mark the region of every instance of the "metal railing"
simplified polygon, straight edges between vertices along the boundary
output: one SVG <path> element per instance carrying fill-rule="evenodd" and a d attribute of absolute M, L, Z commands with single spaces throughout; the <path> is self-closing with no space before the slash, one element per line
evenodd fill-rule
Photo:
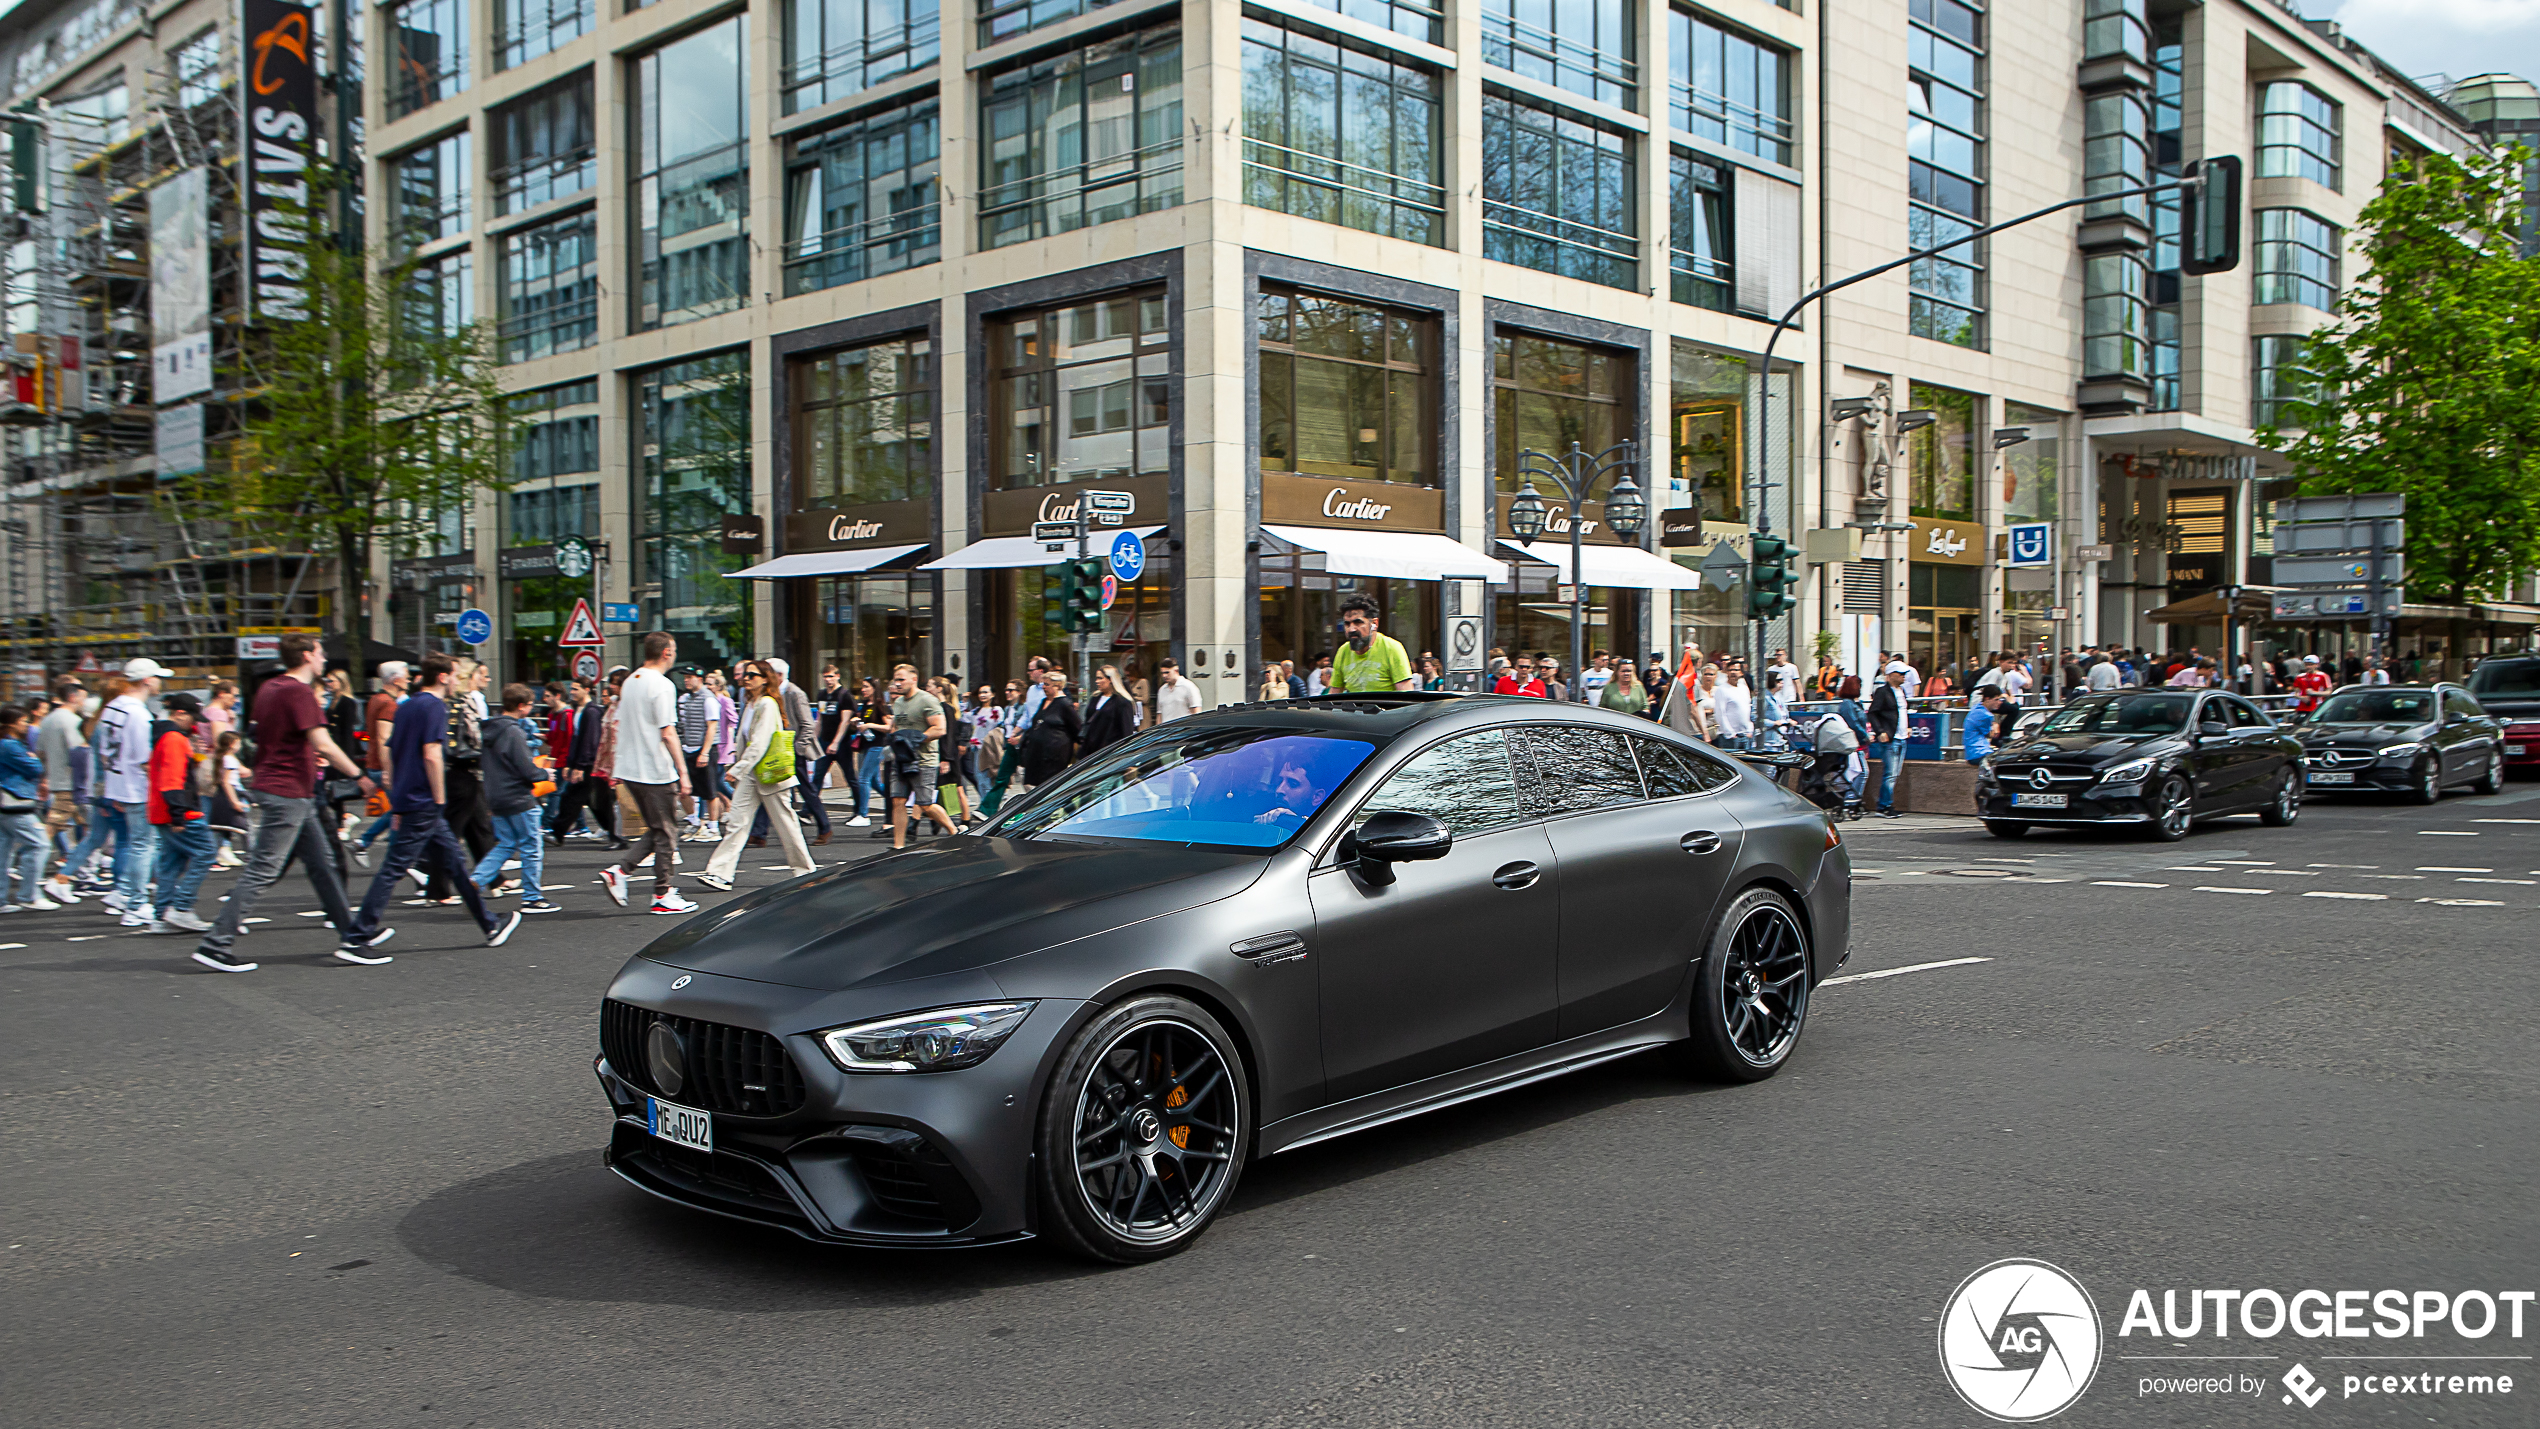
<path fill-rule="evenodd" d="M 1639 257 L 1638 237 L 1498 202 L 1485 201 L 1484 212 L 1485 256 L 1567 276 L 1590 277 L 1566 264 L 1552 264 L 1511 254 L 1510 247 L 1547 246 L 1557 254 L 1575 254 L 1599 264 L 1613 265 L 1612 276 L 1592 276 L 1591 280 L 1624 287 L 1635 286 Z"/>
<path fill-rule="evenodd" d="M 792 296 L 939 261 L 941 252 L 940 203 L 931 202 L 912 209 L 808 235 L 786 243 L 783 259 L 787 295 Z"/>
<path fill-rule="evenodd" d="M 1412 212 L 1427 233 L 1407 232 L 1398 214 L 1392 225 L 1377 228 L 1342 217 L 1327 220 L 1347 226 L 1442 246 L 1445 241 L 1446 192 L 1442 185 L 1250 137 L 1245 138 L 1246 200 L 1253 203 L 1251 181 L 1256 174 L 1271 181 L 1294 181 L 1326 195 L 1345 213 L 1353 200 Z M 1303 212 L 1293 195 L 1281 194 L 1282 203 L 1256 205 L 1306 217 L 1322 216 Z"/>
<path fill-rule="evenodd" d="M 1783 164 L 1791 163 L 1790 147 L 1796 142 L 1794 121 L 1686 83 L 1671 82 L 1671 116 L 1677 129 Z"/>
<path fill-rule="evenodd" d="M 1485 62 L 1578 93 L 1630 107 L 1639 90 L 1639 63 L 1521 20 L 1511 13 L 1493 9 L 1482 17 Z M 1625 91 L 1622 96 L 1609 98 L 1598 91 L 1604 85 Z M 1549 75 L 1530 72 L 1548 66 Z M 1577 81 L 1587 82 L 1584 90 Z"/>
<path fill-rule="evenodd" d="M 1182 140 L 1178 134 L 1172 139 L 982 189 L 977 198 L 982 247 L 991 248 L 1172 206 L 1181 202 Z M 1125 211 L 1103 217 L 1087 217 L 1087 212 L 1117 207 Z M 1071 203 L 1083 206 L 1071 217 L 1062 211 Z M 1115 190 L 1130 190 L 1126 196 L 1113 196 Z"/>

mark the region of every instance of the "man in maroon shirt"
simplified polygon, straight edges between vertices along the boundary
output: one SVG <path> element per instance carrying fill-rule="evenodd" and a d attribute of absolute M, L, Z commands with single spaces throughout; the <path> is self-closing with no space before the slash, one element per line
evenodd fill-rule
<path fill-rule="evenodd" d="M 250 728 L 259 752 L 245 795 L 263 814 L 249 859 L 220 914 L 191 956 L 196 963 L 218 972 L 252 972 L 259 964 L 237 958 L 230 950 L 256 901 L 296 853 L 334 928 L 348 931 L 354 915 L 336 875 L 330 815 L 316 796 L 321 761 L 370 792 L 373 780 L 340 748 L 327 727 L 311 688 L 325 666 L 323 649 L 316 637 L 296 634 L 281 638 L 279 656 L 285 672 L 264 682 L 255 696 Z M 340 948 L 333 956 L 348 963 L 375 964 L 389 959 Z M 394 929 L 382 929 L 365 941 L 368 947 L 387 941 Z"/>

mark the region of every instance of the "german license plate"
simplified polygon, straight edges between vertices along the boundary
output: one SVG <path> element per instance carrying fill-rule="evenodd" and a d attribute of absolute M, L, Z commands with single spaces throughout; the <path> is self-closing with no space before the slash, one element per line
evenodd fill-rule
<path fill-rule="evenodd" d="M 2315 772 L 2308 775 L 2307 782 L 2317 785 L 2352 785 L 2357 777 L 2353 772 Z"/>
<path fill-rule="evenodd" d="M 714 1148 L 710 1113 L 705 1111 L 681 1106 L 653 1098 L 647 1098 L 647 1126 L 653 1135 L 675 1144 L 711 1153 Z"/>
<path fill-rule="evenodd" d="M 2012 802 L 2015 807 L 2048 808 L 2062 809 L 2068 807 L 2068 796 L 2060 793 L 2034 793 L 2020 792 L 2013 794 Z"/>
<path fill-rule="evenodd" d="M 2504 751 L 2508 756 L 2519 757 L 2524 755 L 2526 751 L 2526 746 L 2521 744 L 2505 744 Z"/>

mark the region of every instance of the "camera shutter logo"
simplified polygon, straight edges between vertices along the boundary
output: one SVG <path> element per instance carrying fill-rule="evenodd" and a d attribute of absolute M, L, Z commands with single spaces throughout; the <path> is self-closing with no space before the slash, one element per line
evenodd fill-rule
<path fill-rule="evenodd" d="M 1939 1327 L 1939 1353 L 1945 1377 L 1961 1397 L 1978 1412 L 2002 1422 L 2025 1423 L 2051 1418 L 2076 1402 L 2089 1386 L 2102 1357 L 2102 1326 L 2093 1301 L 2076 1279 L 2047 1262 L 2009 1258 L 1983 1267 L 1960 1285 L 1947 1302 Z"/>

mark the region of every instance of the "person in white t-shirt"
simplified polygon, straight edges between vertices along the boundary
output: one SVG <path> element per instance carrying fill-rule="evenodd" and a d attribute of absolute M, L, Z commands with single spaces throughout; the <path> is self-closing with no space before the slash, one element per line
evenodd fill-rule
<path fill-rule="evenodd" d="M 1801 672 L 1789 659 L 1787 649 L 1775 649 L 1766 672 L 1766 690 L 1775 699 L 1786 705 L 1799 699 Z"/>
<path fill-rule="evenodd" d="M 1720 743 L 1724 748 L 1745 749 L 1751 742 L 1754 733 L 1752 689 L 1746 683 L 1742 667 L 1732 663 L 1723 673 L 1719 683 L 1712 692 L 1713 709 Z"/>
<path fill-rule="evenodd" d="M 1203 708 L 1195 683 L 1183 677 L 1178 661 L 1168 657 L 1160 662 L 1160 681 L 1154 695 L 1157 722 L 1161 723 L 1196 714 Z"/>
<path fill-rule="evenodd" d="M 676 642 L 668 633 L 651 632 L 639 641 L 640 667 L 630 674 L 619 693 L 615 714 L 618 723 L 613 775 L 632 797 L 646 827 L 644 837 L 629 847 L 619 864 L 603 869 L 599 879 L 611 898 L 622 906 L 627 902 L 627 870 L 651 856 L 655 887 L 652 912 L 665 915 L 683 914 L 697 907 L 671 887 L 678 823 L 673 796 L 689 794 L 688 762 L 683 758 L 677 725 L 677 694 L 665 673 L 676 658 Z"/>

